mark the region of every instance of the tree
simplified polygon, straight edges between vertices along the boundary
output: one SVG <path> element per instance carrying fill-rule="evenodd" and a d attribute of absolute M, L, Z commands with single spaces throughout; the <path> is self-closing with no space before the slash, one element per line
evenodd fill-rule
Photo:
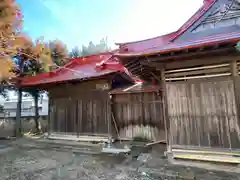
<path fill-rule="evenodd" d="M 21 26 L 22 18 L 20 10 L 15 1 L 16 0 L 1 0 L 0 5 L 0 49 L 1 55 L 2 55 L 8 52 L 8 48 L 12 45 L 8 42 L 12 40 L 13 40 L 16 34 L 18 34 L 19 30 Z"/>
<path fill-rule="evenodd" d="M 9 79 L 13 77 L 17 77 L 16 86 L 18 90 L 18 98 L 16 118 L 16 130 L 17 136 L 21 136 L 21 114 L 22 94 L 23 90 L 21 86 L 21 79 L 25 76 L 30 76 L 35 75 L 44 71 L 49 71 L 49 67 L 53 62 L 61 66 L 65 63 L 65 58 L 67 53 L 66 48 L 60 41 L 53 41 L 48 43 L 38 40 L 36 42 L 32 42 L 31 38 L 21 33 L 21 28 L 22 18 L 20 10 L 15 1 L 16 0 L 1 0 L 0 3 L 0 78 L 1 84 L 0 93 L 4 94 L 5 90 L 4 85 Z M 39 130 L 38 119 L 38 97 L 41 91 L 37 88 L 27 88 L 29 89 L 24 89 L 34 96 L 35 102 L 35 111 L 36 115 L 35 119 L 37 132 Z"/>
<path fill-rule="evenodd" d="M 81 51 L 76 45 L 76 48 L 75 46 L 69 54 L 70 57 L 75 58 L 81 56 Z"/>
<path fill-rule="evenodd" d="M 57 66 L 61 66 L 65 65 L 68 61 L 68 59 L 66 58 L 68 55 L 68 53 L 66 45 L 62 43 L 62 42 L 58 40 L 53 40 L 55 41 L 50 41 L 49 44 L 49 48 L 51 52 L 51 56 L 52 60 Z"/>
<path fill-rule="evenodd" d="M 90 54 L 105 52 L 110 50 L 110 48 L 108 47 L 106 39 L 102 38 L 98 44 L 94 44 L 91 40 L 88 45 L 89 46 L 82 45 L 82 47 L 80 51 L 78 48 L 78 47 L 73 48 L 70 54 L 70 57 L 85 56 L 86 56 Z"/>
<path fill-rule="evenodd" d="M 35 44 L 34 43 L 30 51 L 31 55 L 32 56 L 28 56 L 28 58 L 23 68 L 22 72 L 24 76 L 33 76 L 41 73 L 50 71 L 49 67 L 54 63 L 58 66 L 63 66 L 67 62 L 66 58 L 67 54 L 67 49 L 65 45 L 60 41 L 55 40 L 55 41 L 46 42 L 38 40 L 37 40 Z M 39 113 L 38 102 L 39 98 L 43 92 L 39 88 L 35 87 L 30 87 L 32 88 L 25 88 L 24 91 L 26 91 L 30 94 L 31 94 L 34 99 L 35 111 L 35 129 L 32 133 L 37 134 L 41 132 L 39 120 Z"/>
<path fill-rule="evenodd" d="M 103 40 L 102 38 L 98 44 L 94 44 L 91 40 L 89 43 L 87 47 L 86 46 L 82 46 L 82 55 L 85 55 L 97 53 L 109 51 L 109 48 L 108 48 L 106 40 L 103 37 Z"/>
<path fill-rule="evenodd" d="M 27 36 L 23 34 L 20 34 L 15 38 L 14 43 L 13 52 L 15 48 L 19 51 L 15 57 L 16 66 L 14 70 L 14 72 L 18 78 L 16 85 L 18 88 L 18 98 L 16 118 L 17 126 L 17 135 L 20 136 L 21 134 L 21 111 L 22 97 L 22 93 L 24 90 L 21 85 L 21 79 L 26 76 L 32 76 L 45 71 L 49 71 L 49 65 L 52 64 L 51 53 L 51 52 L 47 44 L 42 41 L 38 40 L 36 40 L 34 44 L 31 39 Z M 39 120 L 38 107 L 38 98 L 40 90 L 37 88 L 27 88 L 29 89 L 25 89 L 25 91 L 29 92 L 34 98 L 35 106 L 35 116 L 36 134 L 40 131 L 39 127 L 39 123 L 38 118 Z"/>
<path fill-rule="evenodd" d="M 13 47 L 15 37 L 18 33 L 21 26 L 22 18 L 20 10 L 15 1 L 16 0 L 2 0 L 0 3 L 0 81 L 5 80 L 14 76 L 14 73 L 11 72 L 11 69 L 14 68 L 14 63 L 12 62 L 11 55 L 17 51 L 12 52 L 12 45 Z"/>
<path fill-rule="evenodd" d="M 22 18 L 20 10 L 15 1 L 16 0 L 1 0 L 0 3 L 0 75 L 1 89 L 1 93 L 5 92 L 4 91 L 4 88 L 3 88 L 6 81 L 10 78 L 12 78 L 15 74 L 11 71 L 14 67 L 14 63 L 12 63 L 12 61 L 11 57 L 13 54 L 17 54 L 17 49 L 14 50 L 15 36 L 18 35 L 19 31 L 21 27 Z"/>

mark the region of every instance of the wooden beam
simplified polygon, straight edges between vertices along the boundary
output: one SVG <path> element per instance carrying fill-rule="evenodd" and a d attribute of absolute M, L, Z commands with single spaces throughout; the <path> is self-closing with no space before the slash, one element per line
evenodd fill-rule
<path fill-rule="evenodd" d="M 150 72 L 153 77 L 158 80 L 158 82 L 162 83 L 161 82 L 161 79 L 156 76 L 153 72 Z"/>
<path fill-rule="evenodd" d="M 198 51 L 185 53 L 179 54 L 180 53 L 170 56 L 172 55 L 164 55 L 152 57 L 149 57 L 148 60 L 152 62 L 167 61 L 165 60 L 182 59 L 191 58 L 199 56 L 211 56 L 218 55 L 229 52 L 240 55 L 240 53 L 236 51 L 234 47 L 228 47 L 226 48 L 214 49 L 202 51 L 196 52 Z"/>
<path fill-rule="evenodd" d="M 141 66 L 137 66 L 133 68 L 128 68 L 131 72 L 138 71 L 140 71 Z"/>
<path fill-rule="evenodd" d="M 223 68 L 207 69 L 200 70 L 190 71 L 182 72 L 170 73 L 166 73 L 166 78 L 172 78 L 179 77 L 199 75 L 210 75 L 217 74 L 228 73 L 230 72 L 230 68 L 228 67 L 221 67 Z"/>
<path fill-rule="evenodd" d="M 125 67 L 129 68 L 129 69 L 140 65 L 139 61 L 135 60 L 134 61 L 124 65 Z"/>
<path fill-rule="evenodd" d="M 201 67 L 202 65 L 209 66 L 216 66 L 216 68 L 219 64 L 219 67 L 221 63 L 225 65 L 221 65 L 223 66 L 227 66 L 226 65 L 227 64 L 233 60 L 238 59 L 240 60 L 240 55 L 226 56 L 220 55 L 222 56 L 212 56 L 204 57 L 189 59 L 185 59 L 182 61 L 170 61 L 165 63 L 165 66 L 164 64 L 163 62 L 150 62 L 152 63 L 144 62 L 139 62 L 143 65 L 158 69 L 159 71 L 164 65 L 166 68 L 166 72 L 175 71 L 175 69 L 181 69 L 185 68 L 191 70 L 193 69 L 191 68 L 201 69 L 200 65 Z M 195 67 L 198 66 L 200 67 Z"/>
<path fill-rule="evenodd" d="M 140 61 L 140 64 L 145 66 L 157 68 L 161 68 L 164 67 L 164 63 L 152 62 L 144 61 Z"/>
<path fill-rule="evenodd" d="M 192 68 L 198 66 L 200 66 L 199 67 L 203 65 L 206 66 L 210 66 L 218 64 L 226 64 L 232 61 L 233 60 L 240 60 L 240 56 L 238 55 L 229 56 L 225 56 L 221 55 L 222 56 L 213 56 L 197 58 L 190 59 L 186 59 L 182 61 L 174 61 L 166 63 L 166 70 L 180 69 L 183 68 Z M 163 64 L 158 65 L 161 67 L 162 65 Z M 160 68 L 159 68 L 157 69 L 162 69 Z"/>
<path fill-rule="evenodd" d="M 160 141 L 150 142 L 152 143 L 147 143 L 146 146 L 152 146 L 158 144 L 165 144 L 166 142 L 166 140 L 158 140 Z"/>
<path fill-rule="evenodd" d="M 186 68 L 171 70 L 165 71 L 165 73 L 174 73 L 181 72 L 192 71 L 197 70 L 212 69 L 224 67 L 229 67 L 230 64 L 228 63 L 224 63 L 226 64 L 216 64 L 218 65 L 214 64 L 216 65 L 202 66 L 198 67 Z"/>
<path fill-rule="evenodd" d="M 166 78 L 166 81 L 174 81 L 183 80 L 198 79 L 210 78 L 215 77 L 229 76 L 232 74 L 230 73 L 220 73 L 222 74 L 217 74 L 207 75 L 197 76 L 183 77 L 170 78 Z"/>

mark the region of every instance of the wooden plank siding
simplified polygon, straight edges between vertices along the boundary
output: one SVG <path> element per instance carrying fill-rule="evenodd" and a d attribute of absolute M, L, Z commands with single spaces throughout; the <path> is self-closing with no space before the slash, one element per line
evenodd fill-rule
<path fill-rule="evenodd" d="M 166 79 L 168 79 L 166 84 L 168 112 L 170 124 L 170 132 L 172 147 L 189 147 L 230 149 L 240 149 L 240 126 L 239 115 L 240 111 L 239 107 L 240 101 L 240 79 L 238 76 L 234 77 L 231 76 L 230 63 L 226 64 L 209 64 L 208 66 L 194 67 L 183 70 L 183 69 L 166 70 Z"/>
<path fill-rule="evenodd" d="M 216 82 L 217 81 L 202 81 L 175 83 L 167 83 L 169 117 L 171 124 L 172 141 L 173 145 L 186 145 L 203 147 L 222 148 L 239 148 L 240 144 L 239 131 L 239 125 L 237 119 L 233 82 L 232 80 L 227 79 Z"/>
<path fill-rule="evenodd" d="M 144 137 L 148 139 L 153 141 L 160 140 L 165 140 L 165 133 L 164 120 L 162 116 L 163 114 L 161 95 L 156 92 L 142 92 L 130 93 L 116 94 L 112 95 L 112 99 L 113 117 L 116 123 L 119 134 L 121 139 L 132 139 L 136 137 Z"/>
<path fill-rule="evenodd" d="M 106 81 L 101 81 L 91 81 L 83 83 L 72 85 L 74 84 L 63 85 L 49 90 L 51 101 L 50 116 L 50 132 L 64 133 L 74 135 L 105 135 L 109 134 L 108 125 L 110 110 L 110 103 L 109 99 L 108 90 L 96 89 L 97 84 L 106 83 Z"/>

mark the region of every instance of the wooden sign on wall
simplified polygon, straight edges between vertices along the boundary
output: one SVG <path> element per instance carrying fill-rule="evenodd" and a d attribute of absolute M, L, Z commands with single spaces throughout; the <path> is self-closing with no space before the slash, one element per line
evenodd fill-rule
<path fill-rule="evenodd" d="M 96 84 L 96 89 L 101 90 L 109 90 L 110 88 L 109 84 L 107 83 L 103 83 L 99 84 Z"/>

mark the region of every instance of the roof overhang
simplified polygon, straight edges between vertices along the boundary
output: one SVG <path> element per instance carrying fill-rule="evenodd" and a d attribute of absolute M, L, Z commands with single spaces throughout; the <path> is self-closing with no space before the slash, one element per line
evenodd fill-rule
<path fill-rule="evenodd" d="M 224 37 L 223 38 L 214 40 L 215 39 L 202 40 L 198 42 L 193 42 L 189 41 L 189 42 L 178 43 L 174 43 L 166 45 L 166 47 L 160 48 L 157 50 L 151 50 L 135 53 L 115 53 L 115 56 L 122 58 L 141 57 L 146 57 L 154 55 L 172 55 L 175 53 L 187 53 L 190 51 L 196 51 L 213 47 L 217 48 L 221 46 L 230 45 L 236 45 L 237 42 L 240 41 L 240 32 L 236 33 L 234 33 L 232 38 L 229 34 Z"/>
<path fill-rule="evenodd" d="M 122 56 L 119 58 L 124 66 L 134 75 L 139 77 L 147 81 L 151 81 L 153 79 L 158 80 L 159 70 L 164 67 L 164 64 L 173 61 L 179 61 L 187 59 L 196 58 L 208 57 L 213 56 L 221 56 L 225 54 L 238 55 L 239 55 L 239 52 L 237 52 L 235 47 L 237 42 L 240 38 L 239 39 L 235 39 L 233 40 L 220 42 L 216 43 L 204 44 L 201 46 L 194 46 L 186 48 L 179 49 L 174 51 L 167 51 L 163 53 L 143 54 L 145 55 L 137 56 Z"/>

